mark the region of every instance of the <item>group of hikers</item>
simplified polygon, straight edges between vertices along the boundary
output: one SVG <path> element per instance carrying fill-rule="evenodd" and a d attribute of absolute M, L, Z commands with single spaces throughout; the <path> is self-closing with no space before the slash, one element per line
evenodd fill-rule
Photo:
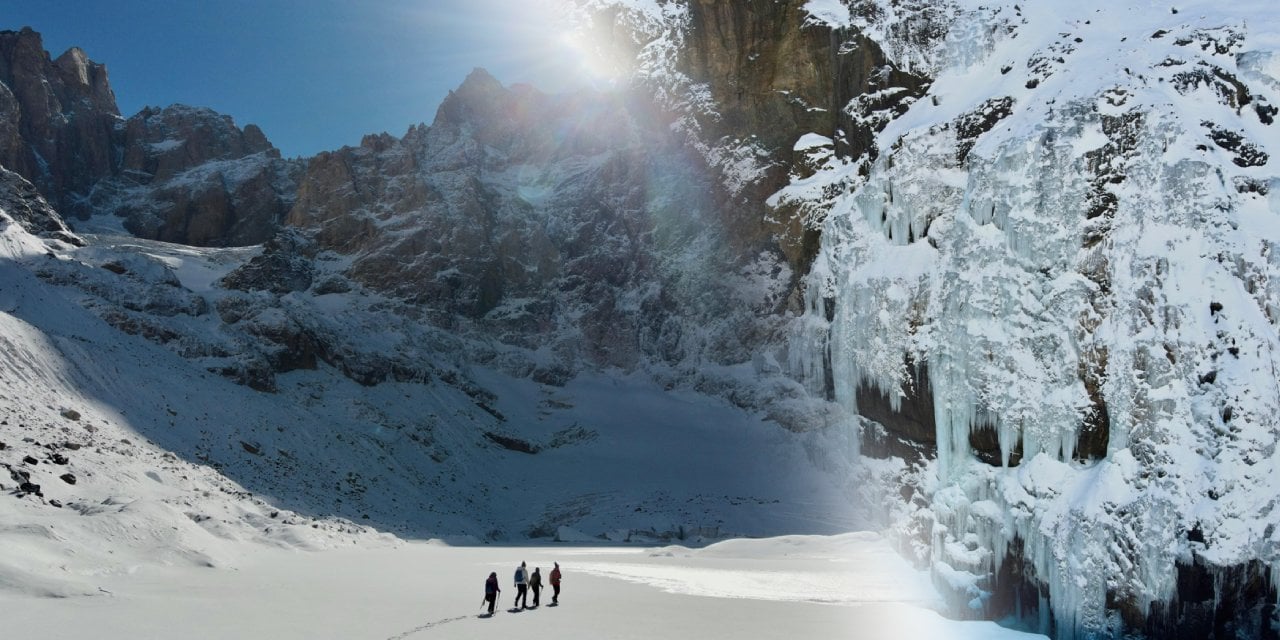
<path fill-rule="evenodd" d="M 534 569 L 533 574 L 529 573 L 525 562 L 521 562 L 520 566 L 515 570 L 514 583 L 517 590 L 513 611 L 517 606 L 521 610 L 530 608 L 527 603 L 529 590 L 533 592 L 533 608 L 540 606 L 540 595 L 543 585 L 540 567 Z M 485 583 L 485 601 L 488 605 L 488 614 L 494 613 L 497 597 L 501 590 L 498 585 L 497 573 L 492 571 Z M 561 583 L 561 573 L 558 563 L 554 563 L 554 567 L 549 576 L 549 583 L 553 590 L 551 605 L 558 605 Z"/>

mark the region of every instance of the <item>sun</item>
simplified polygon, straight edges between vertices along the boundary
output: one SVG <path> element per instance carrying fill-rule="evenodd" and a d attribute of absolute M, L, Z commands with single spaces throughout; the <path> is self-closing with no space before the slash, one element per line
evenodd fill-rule
<path fill-rule="evenodd" d="M 626 55 L 608 35 L 599 29 L 593 29 L 588 25 L 568 25 L 560 33 L 557 41 L 566 61 L 578 71 L 584 80 L 593 85 L 612 85 L 626 78 L 634 70 L 634 58 Z"/>
<path fill-rule="evenodd" d="M 571 0 L 528 0 L 520 3 L 503 3 L 507 8 L 499 27 L 510 33 L 511 51 L 528 70 L 535 86 L 553 91 L 585 86 L 608 88 L 624 80 L 634 69 L 634 53 L 621 46 L 614 25 L 601 23 L 595 19 L 586 2 Z"/>
<path fill-rule="evenodd" d="M 616 25 L 594 13 L 592 0 L 441 0 L 422 4 L 415 0 L 400 9 L 403 20 L 421 31 L 424 40 L 435 43 L 430 55 L 422 63 L 469 70 L 474 67 L 483 67 L 506 84 L 526 83 L 546 92 L 557 93 L 588 87 L 600 89 L 614 86 L 629 76 L 635 65 L 635 47 Z"/>

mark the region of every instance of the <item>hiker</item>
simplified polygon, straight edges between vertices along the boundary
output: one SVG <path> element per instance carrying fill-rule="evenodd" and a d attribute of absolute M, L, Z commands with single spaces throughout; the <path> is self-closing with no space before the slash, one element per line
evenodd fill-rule
<path fill-rule="evenodd" d="M 491 572 L 485 583 L 485 600 L 488 604 L 488 612 L 491 616 L 494 613 L 497 594 L 500 593 L 496 572 Z"/>
<path fill-rule="evenodd" d="M 540 568 L 536 568 L 529 580 L 529 587 L 533 594 L 533 607 L 536 608 L 540 605 L 540 592 L 542 588 L 542 580 L 540 572 Z"/>
<path fill-rule="evenodd" d="M 552 604 L 558 604 L 558 596 L 560 592 L 561 574 L 559 566 L 557 562 L 550 574 L 550 585 L 552 586 L 553 590 Z M 537 601 L 537 597 L 535 595 L 535 602 Z"/>
<path fill-rule="evenodd" d="M 520 609 L 527 609 L 527 584 L 528 576 L 525 561 L 515 570 L 515 585 L 517 589 L 517 593 L 515 603 L 520 605 Z"/>

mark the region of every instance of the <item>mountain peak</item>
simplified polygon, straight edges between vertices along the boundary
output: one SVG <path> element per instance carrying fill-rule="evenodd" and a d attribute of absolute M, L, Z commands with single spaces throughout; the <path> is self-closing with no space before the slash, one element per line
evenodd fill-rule
<path fill-rule="evenodd" d="M 490 91 L 503 89 L 502 84 L 491 74 L 485 69 L 481 67 L 475 67 L 467 76 L 457 91 L 472 90 L 481 90 Z"/>
<path fill-rule="evenodd" d="M 504 101 L 509 91 L 485 69 L 477 67 L 467 76 L 459 87 L 449 93 L 438 108 L 434 124 L 453 123 L 458 124 L 484 117 L 476 115 L 490 113 Z"/>
<path fill-rule="evenodd" d="M 44 47 L 41 35 L 28 26 L 19 31 L 0 31 L 0 82 L 12 98 L 0 104 L 0 119 L 13 124 L 0 132 L 0 164 L 30 180 L 64 214 L 76 215 L 76 206 L 96 181 L 110 174 L 112 169 L 111 137 L 120 118 L 114 94 L 109 84 L 105 66 L 91 61 L 82 49 L 72 47 L 54 61 Z M 75 150 L 68 145 L 68 141 L 76 141 Z"/>
<path fill-rule="evenodd" d="M 42 49 L 43 45 L 41 34 L 33 29 L 29 26 L 25 26 L 18 30 L 0 30 L 0 42 L 25 42 L 38 44 Z"/>

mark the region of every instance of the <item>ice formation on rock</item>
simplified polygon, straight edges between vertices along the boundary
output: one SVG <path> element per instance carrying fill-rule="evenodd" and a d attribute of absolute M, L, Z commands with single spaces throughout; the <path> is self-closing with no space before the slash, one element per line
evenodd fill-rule
<path fill-rule="evenodd" d="M 806 316 L 799 322 L 793 370 L 819 392 L 828 359 L 837 400 L 854 411 L 859 387 L 883 391 L 896 406 L 913 393 L 912 368 L 926 370 L 936 422 L 936 457 L 921 483 L 929 506 L 901 517 L 900 529 L 925 518 L 934 575 L 985 608 L 1005 562 L 1022 562 L 1021 579 L 1039 586 L 1060 637 L 1090 637 L 1146 626 L 1188 600 L 1177 581 L 1197 565 L 1219 573 L 1275 564 L 1277 513 L 1277 339 L 1276 172 L 1267 159 L 1280 143 L 1272 123 L 1277 95 L 1274 59 L 1280 26 L 1261 3 L 1181 6 L 1166 12 L 1102 3 L 957 3 L 912 9 L 912 3 L 850 2 L 850 23 L 872 34 L 899 63 L 928 70 L 936 79 L 928 94 L 878 136 L 879 154 L 866 178 L 837 200 L 823 229 L 823 246 L 811 275 Z M 1232 624 L 1242 632 L 1272 625 L 1257 595 Z M 993 431 L 998 449 L 985 459 L 974 442 Z M 923 23 L 946 34 L 941 40 L 916 38 Z M 1222 586 L 1246 606 L 1240 584 Z"/>

